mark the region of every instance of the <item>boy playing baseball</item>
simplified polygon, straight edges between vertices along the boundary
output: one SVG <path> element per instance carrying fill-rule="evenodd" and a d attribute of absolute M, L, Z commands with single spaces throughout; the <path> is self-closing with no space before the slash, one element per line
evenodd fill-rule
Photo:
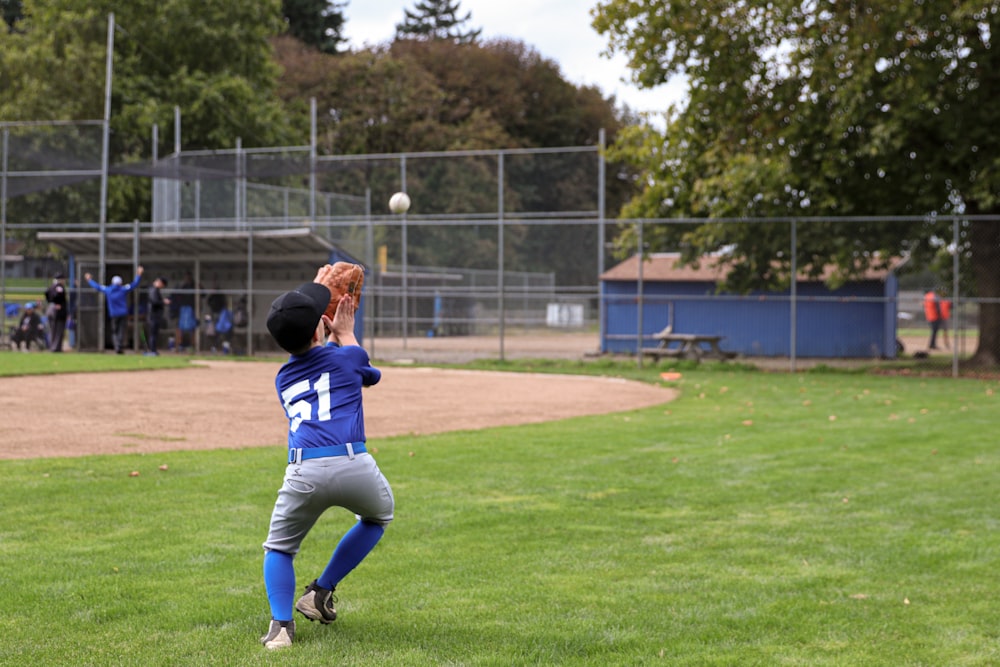
<path fill-rule="evenodd" d="M 361 388 L 376 384 L 382 373 L 371 365 L 367 354 L 354 336 L 354 306 L 349 295 L 341 298 L 332 320 L 323 314 L 331 298 L 330 290 L 320 283 L 330 264 L 318 271 L 315 281 L 279 296 L 271 305 L 266 326 L 277 343 L 292 355 L 275 376 L 277 393 L 288 418 L 288 465 L 272 514 L 264 553 L 263 574 L 272 617 L 268 632 L 260 639 L 267 649 L 290 647 L 296 630 L 292 614 L 296 584 L 293 560 L 308 532 L 327 508 L 338 506 L 354 513 L 359 519 L 341 539 L 321 575 L 311 582 L 293 607 L 309 619 L 327 624 L 336 619 L 333 590 L 373 549 L 393 518 L 394 500 L 391 488 L 371 455 L 366 452 Z"/>

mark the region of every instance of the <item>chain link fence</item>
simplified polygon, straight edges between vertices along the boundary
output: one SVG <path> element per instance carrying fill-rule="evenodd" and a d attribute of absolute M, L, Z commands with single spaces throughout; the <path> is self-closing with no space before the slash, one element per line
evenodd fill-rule
<path fill-rule="evenodd" d="M 130 275 L 137 264 L 168 279 L 170 294 L 195 301 L 199 323 L 190 346 L 201 351 L 274 352 L 264 325 L 267 305 L 280 292 L 310 276 L 334 252 L 367 265 L 363 337 L 376 354 L 461 360 L 470 356 L 576 356 L 605 353 L 641 355 L 665 328 L 721 335 L 745 357 L 784 360 L 794 368 L 797 359 L 891 358 L 926 351 L 930 331 L 921 301 L 926 292 L 943 287 L 952 304 L 947 351 L 957 362 L 976 351 L 981 307 L 998 305 L 996 298 L 980 296 L 968 280 L 967 218 L 937 219 L 950 224 L 953 236 L 937 239 L 954 260 L 948 272 L 898 261 L 893 271 L 833 287 L 822 280 L 801 282 L 773 292 L 727 293 L 716 288 L 720 276 L 672 265 L 668 274 L 644 273 L 635 257 L 654 259 L 640 239 L 665 226 L 702 224 L 699 220 L 606 220 L 606 169 L 600 146 L 357 156 L 317 156 L 311 146 L 180 153 L 147 162 L 101 169 L 100 141 L 103 124 L 2 124 L 0 199 L 4 253 L 3 278 L 17 275 L 18 258 L 7 246 L 35 247 L 43 242 L 74 255 L 70 270 L 77 281 L 85 270 L 97 274 L 99 254 L 76 245 L 79 235 L 101 236 L 106 271 Z M 151 179 L 152 221 L 100 224 L 100 180 L 110 174 Z M 809 253 L 809 227 L 832 222 L 797 218 L 798 241 L 791 220 L 714 220 L 719 226 L 767 223 L 788 236 L 788 247 L 775 262 Z M 206 302 L 212 294 L 229 309 L 249 308 L 249 324 L 223 341 L 205 334 L 204 319 L 217 311 Z M 315 244 L 307 248 L 271 250 L 259 241 L 276 230 L 306 231 Z M 100 318 L 101 308 L 93 293 L 75 285 L 80 321 Z M 406 191 L 414 203 L 404 215 L 389 213 L 387 202 L 396 191 Z M 846 228 L 898 223 L 907 218 L 834 220 Z M 143 296 L 136 295 L 132 338 L 141 349 Z M 77 344 L 99 350 L 100 341 L 81 325 Z M 229 241 L 208 245 L 211 234 L 235 234 Z M 636 264 L 633 274 L 615 274 L 631 260 Z M 157 245 L 191 238 L 190 253 L 182 245 Z M 125 237 L 116 247 L 106 239 Z"/>

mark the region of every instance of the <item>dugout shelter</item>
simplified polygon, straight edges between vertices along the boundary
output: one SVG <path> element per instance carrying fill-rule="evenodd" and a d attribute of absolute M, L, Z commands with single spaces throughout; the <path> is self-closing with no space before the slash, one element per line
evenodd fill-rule
<path fill-rule="evenodd" d="M 147 290 L 156 276 L 163 276 L 169 281 L 163 292 L 174 301 L 189 295 L 200 327 L 194 332 L 192 344 L 195 352 L 208 352 L 212 343 L 203 324 L 210 315 L 209 297 L 221 299 L 232 311 L 243 301 L 249 316 L 248 325 L 234 328 L 230 336 L 232 348 L 236 353 L 281 352 L 266 330 L 266 318 L 271 301 L 279 294 L 313 278 L 321 265 L 338 261 L 362 262 L 306 226 L 286 229 L 189 231 L 182 232 L 140 231 L 137 226 L 131 231 L 91 232 L 38 232 L 38 240 L 61 248 L 69 256 L 71 296 L 76 301 L 77 348 L 85 351 L 106 350 L 110 343 L 110 326 L 100 326 L 101 319 L 107 317 L 101 294 L 89 287 L 82 277 L 89 272 L 98 280 L 102 243 L 105 268 L 105 285 L 117 273 L 128 283 L 139 264 L 145 268 L 142 282 L 131 296 L 128 339 L 136 350 L 144 350 L 145 322 Z M 178 325 L 174 311 L 158 345 L 162 351 L 167 349 L 167 339 Z M 363 297 L 356 318 L 356 335 L 362 341 L 365 301 Z M 187 275 L 194 285 L 190 290 L 181 289 Z"/>

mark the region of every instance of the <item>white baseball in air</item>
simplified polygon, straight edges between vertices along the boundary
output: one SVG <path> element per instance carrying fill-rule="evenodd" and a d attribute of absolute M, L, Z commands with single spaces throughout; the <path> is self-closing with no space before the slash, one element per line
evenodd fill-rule
<path fill-rule="evenodd" d="M 390 198 L 389 207 L 392 212 L 397 214 L 404 213 L 409 209 L 411 202 L 409 196 L 404 192 L 397 192 Z"/>

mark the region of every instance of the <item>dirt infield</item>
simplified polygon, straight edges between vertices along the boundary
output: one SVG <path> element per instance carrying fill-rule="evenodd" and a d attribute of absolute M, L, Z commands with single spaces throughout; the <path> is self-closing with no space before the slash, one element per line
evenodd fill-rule
<path fill-rule="evenodd" d="M 189 369 L 173 370 L 0 378 L 0 458 L 30 458 L 266 446 L 283 446 L 287 425 L 275 395 L 273 381 L 279 364 L 208 361 Z M 675 398 L 675 390 L 612 378 L 391 367 L 384 367 L 382 382 L 364 391 L 368 439 L 548 421 L 590 414 L 604 414 L 664 403 Z"/>

